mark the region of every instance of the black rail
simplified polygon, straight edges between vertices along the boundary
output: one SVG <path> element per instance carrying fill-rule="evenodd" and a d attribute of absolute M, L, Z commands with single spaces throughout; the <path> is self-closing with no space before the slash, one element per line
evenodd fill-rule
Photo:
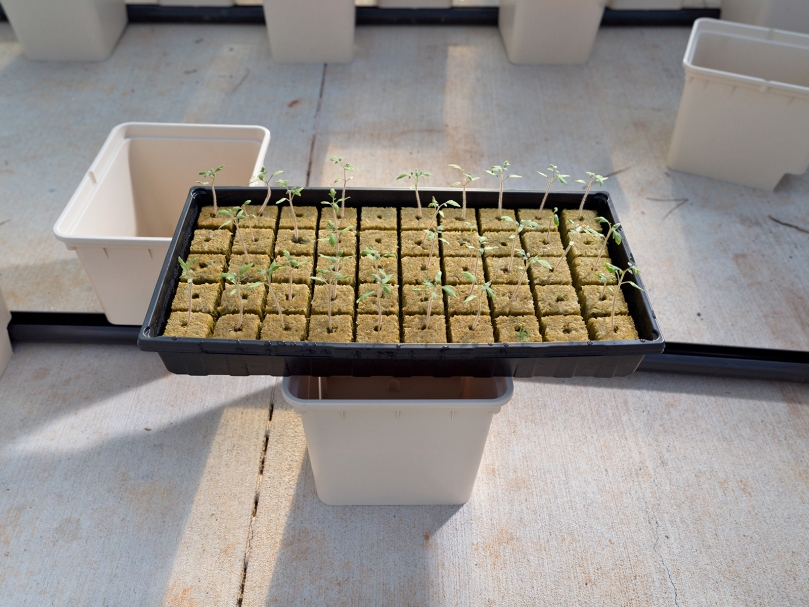
<path fill-rule="evenodd" d="M 645 357 L 637 371 L 793 382 L 809 382 L 809 352 L 707 345 L 672 342 L 667 342 L 664 353 Z M 120 345 L 136 346 L 140 326 L 111 325 L 103 314 L 82 313 L 12 312 L 12 319 L 8 329 L 13 342 L 70 343 Z"/>
<path fill-rule="evenodd" d="M 356 7 L 356 25 L 414 25 L 497 26 L 498 7 L 459 7 L 444 9 L 382 9 L 374 7 Z M 133 23 L 199 23 L 222 24 L 265 24 L 263 6 L 201 7 L 177 7 L 141 4 L 127 5 L 129 21 Z M 720 18 L 720 9 L 644 10 L 614 10 L 606 9 L 601 24 L 607 26 L 675 26 L 690 27 L 696 19 L 703 17 Z"/>

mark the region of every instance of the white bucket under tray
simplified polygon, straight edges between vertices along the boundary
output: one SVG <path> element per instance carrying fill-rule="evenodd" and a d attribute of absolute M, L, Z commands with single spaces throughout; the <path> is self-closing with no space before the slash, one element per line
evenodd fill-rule
<path fill-rule="evenodd" d="M 114 324 L 133 325 L 142 324 L 172 237 L 190 189 L 201 179 L 198 172 L 225 164 L 216 179 L 216 186 L 245 186 L 261 169 L 270 139 L 270 131 L 260 126 L 141 123 L 125 123 L 115 127 L 54 226 L 55 236 L 76 252 L 109 321 Z"/>
<path fill-rule="evenodd" d="M 294 376 L 283 379 L 283 397 L 301 415 L 318 496 L 325 503 L 331 505 L 442 505 L 463 504 L 469 499 L 478 471 L 492 418 L 512 397 L 514 383 L 510 377 L 486 378 L 457 377 L 447 378 L 421 377 L 404 378 L 382 377 L 327 377 Z"/>

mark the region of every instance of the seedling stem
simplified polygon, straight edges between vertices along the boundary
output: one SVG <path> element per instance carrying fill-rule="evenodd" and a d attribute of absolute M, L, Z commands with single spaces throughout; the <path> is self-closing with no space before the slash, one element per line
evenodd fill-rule
<path fill-rule="evenodd" d="M 468 295 L 465 300 L 466 304 L 477 298 L 478 302 L 477 313 L 471 329 L 474 332 L 477 328 L 481 317 L 483 300 L 487 296 L 493 301 L 495 297 L 494 291 L 491 288 L 491 283 L 487 282 L 482 284 L 478 284 L 477 277 L 467 272 L 463 272 L 464 276 L 473 283 L 473 292 Z M 478 290 L 478 294 L 473 293 L 476 286 Z"/>
<path fill-rule="evenodd" d="M 498 212 L 502 212 L 502 207 L 504 183 L 507 179 L 514 178 L 523 178 L 518 175 L 510 175 L 506 176 L 506 173 L 510 164 L 508 161 L 504 161 L 502 166 L 498 165 L 493 166 L 491 170 L 486 170 L 485 172 L 498 178 L 499 182 Z"/>
<path fill-rule="evenodd" d="M 278 180 L 275 182 L 286 189 L 286 193 L 287 199 L 283 198 L 276 202 L 276 204 L 282 204 L 285 200 L 288 200 L 293 220 L 294 232 L 294 242 L 299 243 L 299 234 L 296 213 L 294 208 L 293 199 L 296 196 L 301 196 L 304 187 L 291 187 L 287 180 Z"/>
<path fill-rule="evenodd" d="M 218 211 L 218 214 L 225 216 L 229 218 L 225 222 L 221 224 L 219 229 L 223 229 L 232 223 L 239 238 L 244 252 L 246 261 L 250 262 L 250 256 L 248 252 L 241 227 L 241 221 L 247 218 L 247 214 L 245 212 L 245 208 L 252 202 L 248 199 L 235 213 L 233 209 L 225 209 Z"/>
<path fill-rule="evenodd" d="M 218 212 L 217 198 L 215 188 L 215 182 L 216 174 L 224 168 L 224 165 L 220 165 L 219 167 L 213 168 L 199 173 L 200 176 L 207 177 L 211 180 L 210 182 L 206 181 L 205 182 L 197 181 L 198 184 L 205 185 L 211 185 L 212 189 L 213 203 L 214 209 L 214 213 Z"/>
<path fill-rule="evenodd" d="M 622 239 L 621 234 L 617 231 L 621 225 L 620 223 L 612 224 L 606 219 L 602 217 L 597 217 L 596 221 L 603 224 L 607 224 L 609 228 L 608 232 L 604 239 L 598 255 L 593 265 L 592 270 L 595 271 L 606 249 L 608 242 L 611 236 L 617 245 L 622 244 Z"/>
<path fill-rule="evenodd" d="M 549 244 L 550 236 L 553 226 L 558 228 L 559 224 L 558 212 L 558 208 L 555 207 L 549 219 L 548 228 L 546 232 L 545 237 L 544 244 Z"/>
<path fill-rule="evenodd" d="M 417 291 L 423 291 L 427 298 L 427 303 L 425 325 L 425 330 L 429 329 L 431 318 L 432 304 L 442 291 L 453 297 L 457 296 L 453 288 L 447 285 L 441 285 L 441 278 L 442 274 L 439 270 L 435 277 L 431 282 L 428 278 L 424 280 L 421 287 L 412 287 Z"/>
<path fill-rule="evenodd" d="M 504 215 L 499 219 L 507 223 L 514 223 L 514 233 L 509 238 L 512 242 L 511 246 L 509 262 L 507 269 L 509 273 L 513 270 L 513 264 L 518 243 L 520 242 L 519 235 L 526 229 L 536 229 L 538 224 L 530 220 L 522 220 L 518 222 L 508 216 Z"/>
<path fill-rule="evenodd" d="M 419 179 L 423 177 L 432 177 L 431 173 L 416 169 L 407 173 L 403 173 L 398 176 L 397 180 L 405 178 L 409 180 L 412 179 L 414 183 L 410 187 L 415 190 L 415 192 L 417 203 L 417 218 L 420 220 L 423 216 L 418 187 Z"/>
<path fill-rule="evenodd" d="M 287 299 L 290 302 L 293 298 L 293 270 L 308 263 L 308 260 L 298 261 L 293 258 L 287 250 L 283 251 L 284 259 L 282 265 L 287 265 L 289 268 L 289 285 Z"/>
<path fill-rule="evenodd" d="M 252 290 L 261 285 L 261 282 L 255 282 L 248 285 L 243 284 L 244 277 L 249 270 L 253 267 L 253 263 L 246 263 L 239 269 L 238 273 L 223 273 L 219 275 L 235 287 L 228 293 L 232 297 L 238 295 L 239 309 L 239 319 L 236 328 L 236 332 L 242 329 L 244 313 L 243 289 Z"/>
<path fill-rule="evenodd" d="M 268 269 L 267 270 L 259 269 L 258 273 L 264 276 L 269 291 L 275 303 L 282 327 L 285 331 L 286 327 L 282 307 L 272 286 L 272 276 L 274 272 L 282 267 L 282 265 L 272 261 Z M 291 292 L 289 298 L 291 301 Z"/>
<path fill-rule="evenodd" d="M 585 202 L 590 190 L 596 181 L 601 187 L 608 178 L 591 172 L 586 172 L 589 178 L 589 181 L 581 180 L 576 180 L 576 183 L 580 183 L 586 185 L 586 190 L 581 201 L 579 209 L 579 221 L 583 220 L 583 210 Z"/>
<path fill-rule="evenodd" d="M 454 182 L 451 187 L 462 187 L 462 205 L 461 220 L 466 220 L 467 199 L 466 192 L 468 184 L 480 179 L 479 177 L 474 177 L 469 173 L 468 173 L 457 164 L 449 164 L 448 166 L 460 171 L 462 176 L 461 181 Z"/>
<path fill-rule="evenodd" d="M 256 178 L 251 179 L 248 185 L 254 183 L 264 183 L 267 188 L 267 194 L 265 199 L 257 214 L 258 216 L 262 215 L 271 197 L 271 180 L 278 175 L 284 172 L 281 170 L 276 171 L 270 175 L 266 175 L 266 170 L 263 165 Z"/>
<path fill-rule="evenodd" d="M 338 157 L 332 157 L 329 159 L 343 170 L 343 177 L 335 179 L 334 183 L 342 182 L 342 196 L 340 200 L 341 206 L 340 219 L 345 219 L 345 202 L 348 198 L 346 196 L 346 186 L 347 182 L 355 178 L 352 176 L 347 176 L 347 172 L 354 172 L 354 166 L 349 163 L 342 164 L 342 158 Z"/>
<path fill-rule="evenodd" d="M 605 264 L 607 270 L 613 273 L 617 279 L 617 286 L 613 293 L 613 300 L 610 321 L 610 331 L 615 333 L 615 314 L 618 295 L 621 291 L 621 285 L 627 284 L 639 290 L 644 290 L 631 280 L 624 280 L 627 274 L 637 275 L 640 273 L 638 269 L 634 264 L 630 263 L 627 268 L 623 270 L 609 263 Z"/>
<path fill-rule="evenodd" d="M 527 274 L 529 267 L 535 263 L 539 263 L 551 271 L 552 267 L 546 260 L 541 260 L 539 255 L 532 257 L 530 257 L 524 250 L 520 249 L 518 251 L 523 261 L 524 266 L 516 287 L 511 298 L 512 303 L 516 301 L 519 290 Z"/>
<path fill-rule="evenodd" d="M 368 291 L 358 298 L 357 303 L 359 303 L 375 293 L 377 297 L 378 315 L 378 319 L 377 332 L 382 329 L 383 308 L 382 303 L 383 297 L 392 293 L 389 283 L 392 277 L 384 272 L 384 270 L 380 270 L 379 272 L 373 275 L 377 288 L 375 291 Z"/>
<path fill-rule="evenodd" d="M 494 250 L 500 247 L 492 246 L 487 245 L 487 237 L 480 235 L 482 236 L 478 236 L 478 246 L 474 247 L 469 244 L 465 244 L 464 246 L 471 249 L 471 254 L 475 256 L 475 262 L 473 270 L 471 274 L 477 277 L 477 271 L 483 255 L 488 251 Z M 473 282 L 469 292 L 469 296 L 473 293 L 475 285 Z"/>
<path fill-rule="evenodd" d="M 559 180 L 562 184 L 567 185 L 566 179 L 570 175 L 562 175 L 557 170 L 558 166 L 549 163 L 548 167 L 549 175 L 537 170 L 537 173 L 548 180 L 548 186 L 547 188 L 537 215 L 537 220 L 541 220 L 541 213 L 544 208 L 552 186 L 555 181 Z"/>

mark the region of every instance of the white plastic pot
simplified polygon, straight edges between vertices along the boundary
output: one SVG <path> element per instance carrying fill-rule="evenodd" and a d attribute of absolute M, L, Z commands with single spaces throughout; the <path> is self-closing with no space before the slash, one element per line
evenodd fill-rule
<path fill-rule="evenodd" d="M 8 326 L 11 319 L 11 316 L 1 291 L 0 293 L 0 377 L 3 374 L 12 356 L 12 349 L 8 332 Z"/>
<path fill-rule="evenodd" d="M 264 0 L 264 11 L 269 37 L 271 57 L 275 62 L 290 63 L 346 63 L 352 61 L 354 49 L 355 7 L 354 0 Z"/>
<path fill-rule="evenodd" d="M 318 496 L 325 503 L 331 505 L 420 505 L 463 504 L 469 499 L 479 467 L 492 418 L 513 395 L 512 378 L 448 378 L 416 377 L 408 378 L 374 377 L 365 378 L 296 376 L 283 379 L 283 396 L 301 415 Z"/>
<path fill-rule="evenodd" d="M 809 36 L 710 19 L 699 19 L 694 25 L 684 60 L 686 81 L 667 161 L 669 168 L 772 191 L 786 173 L 803 174 L 809 166 Z"/>
<path fill-rule="evenodd" d="M 614 10 L 679 10 L 683 8 L 683 0 L 609 0 L 607 7 Z"/>
<path fill-rule="evenodd" d="M 270 139 L 270 131 L 260 126 L 199 125 L 195 124 L 125 123 L 113 129 L 87 173 L 54 226 L 55 236 L 76 252 L 110 322 L 114 324 L 138 325 L 142 323 L 173 234 L 190 188 L 200 179 L 199 172 L 221 165 L 226 167 L 217 175 L 216 186 L 245 185 L 260 170 Z"/>
<path fill-rule="evenodd" d="M 805 0 L 722 0 L 722 19 L 725 20 L 797 32 L 809 33 L 809 1 Z"/>
<path fill-rule="evenodd" d="M 510 62 L 517 64 L 582 64 L 588 61 L 600 25 L 606 0 L 501 0 L 499 12 L 499 28 Z"/>
<path fill-rule="evenodd" d="M 75 61 L 101 61 L 109 57 L 127 24 L 127 15 L 124 0 L 2 0 L 2 6 L 26 57 L 32 60 Z"/>

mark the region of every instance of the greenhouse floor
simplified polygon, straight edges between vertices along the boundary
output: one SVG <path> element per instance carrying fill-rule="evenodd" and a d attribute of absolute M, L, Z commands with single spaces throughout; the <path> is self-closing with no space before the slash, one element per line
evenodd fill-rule
<path fill-rule="evenodd" d="M 299 416 L 283 401 L 275 378 L 188 377 L 169 375 L 158 357 L 127 346 L 21 344 L 0 382 L 0 605 L 163 605 L 173 607 L 237 605 L 548 605 L 693 606 L 802 605 L 809 594 L 809 385 L 643 374 L 621 379 L 518 380 L 514 399 L 495 416 L 472 499 L 460 507 L 327 507 L 317 499 Z M 11 310 L 101 311 L 76 256 L 53 238 L 52 226 L 113 126 L 124 121 L 258 123 L 273 131 L 266 164 L 300 185 L 329 185 L 336 175 L 327 158 L 339 154 L 357 166 L 355 186 L 395 186 L 398 173 L 417 167 L 434 172 L 433 186 L 445 186 L 454 180 L 448 162 L 481 171 L 507 158 L 525 179 L 508 182 L 515 188 L 540 189 L 535 171 L 552 162 L 579 177 L 587 170 L 613 175 L 607 182 L 665 336 L 674 341 L 809 351 L 807 248 L 809 243 L 809 176 L 787 176 L 773 194 L 671 171 L 664 164 L 683 84 L 681 62 L 689 32 L 686 28 L 601 28 L 590 64 L 576 67 L 518 67 L 508 64 L 496 28 L 364 27 L 357 30 L 357 58 L 351 65 L 273 65 L 262 26 L 130 25 L 111 59 L 99 64 L 34 63 L 24 59 L 7 22 L 0 25 L 0 286 Z"/>

